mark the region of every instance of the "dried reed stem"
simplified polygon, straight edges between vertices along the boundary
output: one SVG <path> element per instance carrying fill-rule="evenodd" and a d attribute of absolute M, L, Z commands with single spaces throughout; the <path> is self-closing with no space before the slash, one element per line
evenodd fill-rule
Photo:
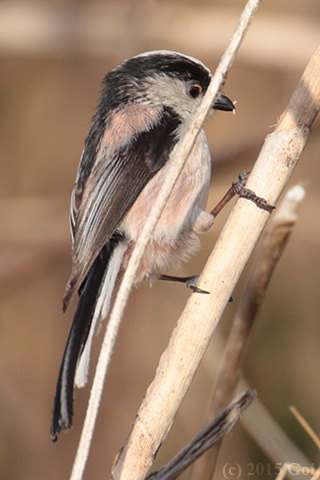
<path fill-rule="evenodd" d="M 257 208 L 253 203 L 239 198 L 220 236 L 200 278 L 199 288 L 210 291 L 211 295 L 192 294 L 172 335 L 168 348 L 163 354 L 154 379 L 138 412 L 131 432 L 118 458 L 113 471 L 113 478 L 136 480 L 144 478 L 157 450 L 162 443 L 173 421 L 174 417 L 198 367 L 220 318 L 245 265 L 269 217 L 267 212 Z M 265 198 L 271 203 L 275 203 L 287 182 L 303 150 L 309 136 L 311 126 L 320 108 L 320 49 L 318 49 L 304 73 L 294 93 L 284 114 L 280 119 L 275 132 L 268 136 L 248 182 L 248 187 Z"/>
<path fill-rule="evenodd" d="M 257 259 L 250 276 L 249 281 L 230 331 L 218 375 L 213 389 L 210 407 L 205 423 L 210 421 L 231 401 L 241 370 L 244 356 L 253 323 L 257 316 L 261 304 L 264 298 L 270 279 L 288 241 L 297 220 L 295 210 L 304 196 L 304 191 L 302 187 L 296 186 L 288 192 L 272 220 Z M 211 480 L 213 475 L 221 445 L 222 439 L 200 458 L 194 467 L 192 480 Z"/>

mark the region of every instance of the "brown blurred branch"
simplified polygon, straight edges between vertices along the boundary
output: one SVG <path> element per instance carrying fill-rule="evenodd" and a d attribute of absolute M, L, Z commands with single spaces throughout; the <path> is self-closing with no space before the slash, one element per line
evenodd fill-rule
<path fill-rule="evenodd" d="M 219 411 L 227 405 L 231 399 L 241 371 L 244 356 L 253 323 L 257 316 L 260 307 L 264 299 L 266 291 L 272 275 L 288 241 L 297 220 L 295 210 L 305 194 L 302 188 L 298 186 L 288 192 L 283 203 L 273 218 L 269 227 L 258 257 L 251 273 L 248 284 L 232 326 L 221 363 L 221 367 L 214 386 L 209 411 L 206 422 L 215 417 Z M 222 440 L 220 440 L 215 446 L 203 455 L 195 465 L 193 472 L 193 480 L 212 480 Z"/>

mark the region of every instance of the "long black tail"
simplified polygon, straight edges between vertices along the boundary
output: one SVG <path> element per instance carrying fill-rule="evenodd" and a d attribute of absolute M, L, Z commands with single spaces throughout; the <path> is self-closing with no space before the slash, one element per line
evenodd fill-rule
<path fill-rule="evenodd" d="M 51 441 L 56 442 L 59 431 L 68 429 L 72 426 L 73 410 L 73 394 L 75 377 L 78 361 L 83 351 L 87 341 L 96 307 L 112 254 L 119 243 L 119 237 L 113 237 L 102 250 L 92 266 L 81 290 L 80 297 L 65 349 L 60 369 L 56 390 L 54 402 L 51 430 Z M 112 290 L 115 285 L 109 285 Z"/>

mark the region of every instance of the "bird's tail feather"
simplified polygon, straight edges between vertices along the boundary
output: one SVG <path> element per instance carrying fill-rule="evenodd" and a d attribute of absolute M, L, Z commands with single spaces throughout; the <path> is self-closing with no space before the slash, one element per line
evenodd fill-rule
<path fill-rule="evenodd" d="M 62 361 L 59 374 L 54 402 L 51 432 L 51 438 L 54 443 L 57 439 L 57 435 L 60 431 L 71 428 L 73 413 L 73 397 L 74 383 L 79 387 L 84 386 L 87 380 L 92 340 L 100 318 L 106 316 L 110 306 L 113 291 L 120 269 L 127 242 L 117 236 L 112 238 L 102 250 L 92 266 L 87 277 L 81 293 Z"/>
<path fill-rule="evenodd" d="M 100 291 L 98 296 L 90 330 L 83 349 L 78 360 L 75 378 L 75 384 L 79 389 L 86 385 L 88 376 L 91 350 L 93 338 L 98 326 L 99 326 L 100 321 L 106 317 L 109 311 L 113 291 L 121 265 L 126 246 L 125 242 L 120 242 L 114 251 L 111 257 L 106 274 L 103 279 Z"/>

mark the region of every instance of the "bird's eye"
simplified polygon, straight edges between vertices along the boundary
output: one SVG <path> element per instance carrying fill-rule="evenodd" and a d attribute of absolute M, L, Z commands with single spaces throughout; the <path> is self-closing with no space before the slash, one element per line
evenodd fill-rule
<path fill-rule="evenodd" d="M 193 98 L 197 98 L 200 94 L 202 91 L 202 87 L 200 85 L 196 84 L 194 85 L 192 85 L 189 91 L 190 96 Z"/>

